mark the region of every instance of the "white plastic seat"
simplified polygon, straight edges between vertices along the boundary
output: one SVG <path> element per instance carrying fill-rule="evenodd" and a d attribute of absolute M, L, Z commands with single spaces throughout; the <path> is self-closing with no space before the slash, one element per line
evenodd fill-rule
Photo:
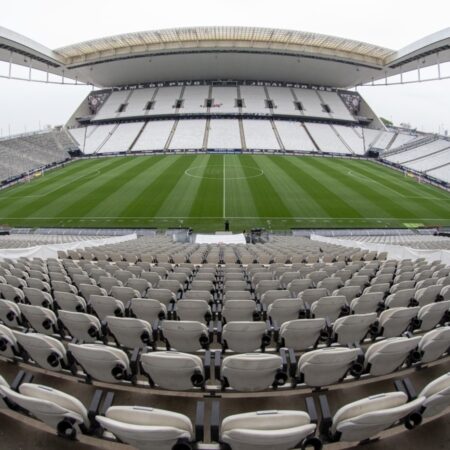
<path fill-rule="evenodd" d="M 212 303 L 213 301 L 213 296 L 210 291 L 206 290 L 189 290 L 184 293 L 183 298 L 183 299 L 196 300 L 202 300 L 208 303 Z"/>
<path fill-rule="evenodd" d="M 246 321 L 250 321 L 254 319 L 255 315 L 257 315 L 256 307 L 256 303 L 252 300 L 228 300 L 224 305 L 222 311 L 222 315 L 223 319 L 227 322 Z"/>
<path fill-rule="evenodd" d="M 152 336 L 152 328 L 149 323 L 141 319 L 125 317 L 108 316 L 105 318 L 108 328 L 120 346 L 132 349 L 138 347 L 146 346 L 151 344 L 153 339 Z"/>
<path fill-rule="evenodd" d="M 222 338 L 225 348 L 238 353 L 245 353 L 252 352 L 267 346 L 270 342 L 270 337 L 267 333 L 267 327 L 265 322 L 255 322 L 251 321 L 247 322 L 241 321 L 239 322 L 230 322 L 223 326 Z"/>
<path fill-rule="evenodd" d="M 78 312 L 85 312 L 87 307 L 85 299 L 83 297 L 76 295 L 72 293 L 60 292 L 54 292 L 54 299 L 58 307 L 63 310 Z"/>
<path fill-rule="evenodd" d="M 301 311 L 303 307 L 303 303 L 300 299 L 296 298 L 281 298 L 274 301 L 268 308 L 268 316 L 272 319 L 273 323 L 279 327 L 285 322 L 298 319 Z"/>
<path fill-rule="evenodd" d="M 27 286 L 31 288 L 37 289 L 44 292 L 49 293 L 51 292 L 51 288 L 49 284 L 45 281 L 40 280 L 42 279 L 32 278 L 27 278 L 26 281 Z"/>
<path fill-rule="evenodd" d="M 59 310 L 59 318 L 72 337 L 77 339 L 86 343 L 93 343 L 100 339 L 102 334 L 101 324 L 98 318 L 92 315 L 78 312 Z"/>
<path fill-rule="evenodd" d="M 6 386 L 0 385 L 0 393 L 14 404 L 18 405 L 28 411 L 33 416 L 57 431 L 59 435 L 74 439 L 81 426 L 86 432 L 90 427 L 90 422 L 88 416 L 88 412 L 84 406 L 78 399 L 67 394 L 49 387 L 36 384 L 24 383 L 19 386 L 19 393 Z"/>
<path fill-rule="evenodd" d="M 20 345 L 37 365 L 45 369 L 48 369 L 54 371 L 60 371 L 67 363 L 67 357 L 64 345 L 57 339 L 38 333 L 24 333 L 13 331 L 17 341 Z"/>
<path fill-rule="evenodd" d="M 400 336 L 404 332 L 405 332 L 411 323 L 412 319 L 416 317 L 420 307 L 399 307 L 389 309 L 382 312 L 379 317 L 379 327 L 381 336 L 388 338 Z"/>
<path fill-rule="evenodd" d="M 139 278 L 131 278 L 126 282 L 126 287 L 128 287 L 133 289 L 139 292 L 140 296 L 141 297 L 145 297 L 146 292 L 152 287 L 150 283 L 147 281 L 143 279 Z"/>
<path fill-rule="evenodd" d="M 374 293 L 365 293 L 358 297 L 353 299 L 350 304 L 350 309 L 352 313 L 357 314 L 363 314 L 375 312 L 383 305 L 383 293 L 372 292 Z"/>
<path fill-rule="evenodd" d="M 224 282 L 224 291 L 227 293 L 233 291 L 244 291 L 248 290 L 248 286 L 249 287 L 247 282 L 242 280 L 229 280 Z"/>
<path fill-rule="evenodd" d="M 390 284 L 388 283 L 381 283 L 377 284 L 374 284 L 369 286 L 364 289 L 363 293 L 381 292 L 382 293 L 384 294 L 389 292 L 390 288 Z"/>
<path fill-rule="evenodd" d="M 21 312 L 18 305 L 13 301 L 8 300 L 0 299 L 0 320 L 5 324 L 9 326 L 16 327 L 18 326 L 21 319 Z"/>
<path fill-rule="evenodd" d="M 330 347 L 305 353 L 300 357 L 297 368 L 297 377 L 309 386 L 315 387 L 324 386 L 336 383 L 343 379 L 352 368 L 353 364 L 357 361 L 359 350 L 355 348 Z"/>
<path fill-rule="evenodd" d="M 203 364 L 199 356 L 173 351 L 159 351 L 155 352 L 142 354 L 140 360 L 143 369 L 149 378 L 152 386 L 156 385 L 161 388 L 171 390 L 188 390 L 194 387 L 199 387 L 203 386 L 205 379 Z"/>
<path fill-rule="evenodd" d="M 183 415 L 163 410 L 138 406 L 133 407 L 129 406 L 112 406 L 106 411 L 105 416 L 96 416 L 97 422 L 104 428 L 120 439 L 120 441 L 128 444 L 139 450 L 147 450 L 151 449 L 164 450 L 172 450 L 178 441 L 191 441 L 193 438 L 193 427 L 189 418 Z"/>
<path fill-rule="evenodd" d="M 8 300 L 13 301 L 17 303 L 20 302 L 24 302 L 23 301 L 25 297 L 22 291 L 22 290 L 8 284 L 0 284 L 0 297 L 6 300 Z"/>
<path fill-rule="evenodd" d="M 130 278 L 134 278 L 135 277 L 132 272 L 131 272 L 128 270 L 119 269 L 113 273 L 113 277 L 120 281 L 124 286 Z"/>
<path fill-rule="evenodd" d="M 377 313 L 369 313 L 367 314 L 356 314 L 343 317 L 336 319 L 333 325 L 333 337 L 335 341 L 342 345 L 347 345 L 361 342 L 369 332 L 371 327 L 377 320 Z"/>
<path fill-rule="evenodd" d="M 96 380 L 107 382 L 115 382 L 129 378 L 131 374 L 129 361 L 126 353 L 120 349 L 99 344 L 80 344 L 68 343 L 68 349 L 79 365 L 82 367 L 86 374 Z"/>
<path fill-rule="evenodd" d="M 279 299 L 283 299 L 290 298 L 290 292 L 287 290 L 268 290 L 261 295 L 261 303 L 265 305 L 267 307 L 271 304 L 276 300 Z"/>
<path fill-rule="evenodd" d="M 322 331 L 325 328 L 326 320 L 321 318 L 316 319 L 299 319 L 286 322 L 281 325 L 279 334 L 281 346 L 290 348 L 296 351 L 301 351 L 317 345 Z"/>
<path fill-rule="evenodd" d="M 8 358 L 12 358 L 19 353 L 19 349 L 18 345 L 17 340 L 12 330 L 10 330 L 7 326 L 0 324 L 0 355 L 4 356 Z"/>
<path fill-rule="evenodd" d="M 57 318 L 55 314 L 52 310 L 38 306 L 29 305 L 25 304 L 19 304 L 19 308 L 22 314 L 26 319 L 34 330 L 40 333 L 51 335 L 56 331 L 57 327 Z"/>
<path fill-rule="evenodd" d="M 265 390 L 272 386 L 283 385 L 286 381 L 286 375 L 281 373 L 283 365 L 281 357 L 277 355 L 261 353 L 247 353 L 236 355 L 228 356 L 223 359 L 221 370 L 221 377 L 226 386 L 228 386 L 237 391 L 250 392 Z"/>
<path fill-rule="evenodd" d="M 212 312 L 210 307 L 208 303 L 204 300 L 197 300 L 181 299 L 176 304 L 176 314 L 181 320 L 194 321 L 209 323 L 212 318 Z"/>
<path fill-rule="evenodd" d="M 94 295 L 101 296 L 106 296 L 108 292 L 104 289 L 96 285 L 86 284 L 79 284 L 78 288 L 82 297 L 88 302 L 89 302 L 91 297 Z"/>
<path fill-rule="evenodd" d="M 158 287 L 158 289 L 153 289 L 155 288 L 148 289 L 147 293 L 146 294 L 146 298 L 157 300 L 161 303 L 165 305 L 167 308 L 172 302 L 173 304 L 176 300 L 176 295 L 169 290 L 167 289 L 162 289 Z"/>
<path fill-rule="evenodd" d="M 318 288 L 324 288 L 328 290 L 330 292 L 332 292 L 342 287 L 343 283 L 341 279 L 336 277 L 327 277 L 320 281 L 317 285 Z"/>
<path fill-rule="evenodd" d="M 334 322 L 346 308 L 348 309 L 346 298 L 343 296 L 324 296 L 315 301 L 311 305 L 311 313 L 313 317 L 318 318 L 327 318 L 330 322 Z"/>
<path fill-rule="evenodd" d="M 202 323 L 194 321 L 174 321 L 164 320 L 161 324 L 161 329 L 164 337 L 169 348 L 182 352 L 195 352 L 209 346 L 209 340 L 208 329 L 206 325 Z"/>
<path fill-rule="evenodd" d="M 164 304 L 163 304 L 157 300 L 144 298 L 136 298 L 131 300 L 130 305 L 130 311 L 131 315 L 139 319 L 147 321 L 150 324 L 154 324 L 155 321 L 164 320 L 167 316 L 167 309 Z"/>
<path fill-rule="evenodd" d="M 406 337 L 394 337 L 371 344 L 366 351 L 365 356 L 364 367 L 372 376 L 379 376 L 391 373 L 400 368 L 407 359 L 411 352 L 416 349 L 421 338 L 417 337 L 408 338 Z"/>
<path fill-rule="evenodd" d="M 158 288 L 163 289 L 167 289 L 173 293 L 176 296 L 183 292 L 184 289 L 182 285 L 179 281 L 175 280 L 165 279 L 161 279 L 158 285 Z"/>
<path fill-rule="evenodd" d="M 417 290 L 415 294 L 415 299 L 418 305 L 421 306 L 436 302 L 436 301 L 441 299 L 440 295 L 442 290 L 442 286 L 438 285 L 434 285 L 428 287 Z"/>
<path fill-rule="evenodd" d="M 418 320 L 420 320 L 420 329 L 424 331 L 428 331 L 432 329 L 443 319 L 447 317 L 450 319 L 450 300 L 446 300 L 441 302 L 433 303 L 421 307 L 417 315 Z"/>
<path fill-rule="evenodd" d="M 63 281 L 52 281 L 52 288 L 54 292 L 65 292 L 69 293 L 78 294 L 78 289 L 74 286 L 73 285 Z"/>
<path fill-rule="evenodd" d="M 90 304 L 93 310 L 100 320 L 104 320 L 107 316 L 114 315 L 120 317 L 125 316 L 125 307 L 123 302 L 112 297 L 99 295 L 92 295 L 90 299 Z"/>
<path fill-rule="evenodd" d="M 312 280 L 308 279 L 294 279 L 288 284 L 287 288 L 291 294 L 292 297 L 296 297 L 302 292 L 313 287 L 313 283 Z"/>
<path fill-rule="evenodd" d="M 368 397 L 346 405 L 338 410 L 333 418 L 331 429 L 331 434 L 337 436 L 340 441 L 349 442 L 358 442 L 374 437 L 397 422 L 420 408 L 425 398 L 420 397 L 413 401 L 409 402 L 406 394 L 402 392 L 392 392 Z"/>
<path fill-rule="evenodd" d="M 298 296 L 298 298 L 302 300 L 303 304 L 310 307 L 316 301 L 323 297 L 327 297 L 329 294 L 328 290 L 324 288 L 314 288 L 310 289 L 307 289 L 301 292 Z"/>
<path fill-rule="evenodd" d="M 98 285 L 105 290 L 108 295 L 110 295 L 111 291 L 111 289 L 115 286 L 121 287 L 123 284 L 121 281 L 113 277 L 109 276 L 100 276 L 98 281 Z"/>
<path fill-rule="evenodd" d="M 113 286 L 111 289 L 110 293 L 111 297 L 113 297 L 120 301 L 125 305 L 127 305 L 129 301 L 133 298 L 140 298 L 141 296 L 139 292 L 129 287 L 121 286 Z"/>
<path fill-rule="evenodd" d="M 311 419 L 307 413 L 299 411 L 275 410 L 239 414 L 226 417 L 222 422 L 221 427 L 221 441 L 229 445 L 232 450 L 259 450 L 266 449 L 287 450 L 298 447 L 306 438 L 315 433 L 316 425 L 311 423 Z"/>
<path fill-rule="evenodd" d="M 161 280 L 161 276 L 158 273 L 154 272 L 143 271 L 140 276 L 140 278 L 144 279 L 150 283 L 152 287 L 153 288 L 157 288 L 160 280 Z"/>
<path fill-rule="evenodd" d="M 40 306 L 47 308 L 51 308 L 53 304 L 53 299 L 51 295 L 46 292 L 39 290 L 35 288 L 25 287 L 23 290 L 26 299 L 31 305 Z"/>
<path fill-rule="evenodd" d="M 263 280 L 259 281 L 255 288 L 255 294 L 257 298 L 261 299 L 264 293 L 268 291 L 278 290 L 280 288 L 280 284 L 279 280 Z M 284 294 L 283 297 L 286 297 L 286 294 Z"/>
<path fill-rule="evenodd" d="M 422 336 L 418 345 L 418 348 L 422 355 L 421 360 L 422 363 L 428 363 L 434 361 L 439 358 L 450 349 L 450 326 L 444 326 L 428 332 Z"/>
<path fill-rule="evenodd" d="M 224 305 L 227 301 L 232 300 L 252 300 L 252 295 L 250 291 L 242 290 L 233 290 L 231 291 L 227 290 L 224 295 L 223 301 Z"/>
<path fill-rule="evenodd" d="M 422 416 L 425 418 L 434 416 L 443 413 L 450 405 L 450 371 L 429 383 L 422 389 L 418 396 L 419 398 L 424 397 Z"/>
<path fill-rule="evenodd" d="M 398 307 L 407 307 L 411 305 L 414 300 L 415 290 L 414 288 L 412 289 L 407 289 L 399 290 L 394 293 L 389 295 L 385 300 L 385 306 L 389 308 Z"/>

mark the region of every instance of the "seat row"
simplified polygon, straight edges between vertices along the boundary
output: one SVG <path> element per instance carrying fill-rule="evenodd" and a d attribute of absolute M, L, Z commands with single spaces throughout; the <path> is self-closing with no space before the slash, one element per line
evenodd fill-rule
<path fill-rule="evenodd" d="M 0 412 L 10 410 L 32 417 L 46 424 L 64 439 L 75 439 L 82 434 L 126 443 L 138 449 L 179 450 L 190 450 L 200 447 L 207 450 L 258 450 L 271 447 L 280 450 L 311 447 L 318 450 L 324 445 L 334 442 L 363 442 L 378 436 L 385 430 L 399 425 L 411 430 L 419 426 L 424 418 L 430 420 L 445 413 L 450 405 L 450 373 L 446 373 L 424 386 L 417 394 L 410 380 L 400 380 L 395 383 L 396 391 L 381 393 L 343 405 L 332 415 L 326 395 L 319 396 L 319 411 L 313 396 L 305 399 L 306 411 L 292 410 L 273 410 L 249 412 L 228 416 L 221 420 L 219 402 L 213 402 L 207 418 L 204 401 L 197 402 L 195 424 L 187 415 L 145 406 L 114 406 L 114 394 L 96 391 L 88 408 L 72 395 L 46 386 L 32 383 L 33 379 L 29 374 L 20 372 L 10 386 L 0 375 Z M 205 422 L 210 424 L 210 444 L 206 443 Z"/>
<path fill-rule="evenodd" d="M 199 388 L 213 391 L 230 389 L 234 391 L 249 392 L 276 389 L 290 381 L 290 388 L 307 386 L 320 387 L 339 383 L 344 380 L 355 380 L 361 377 L 374 377 L 389 374 L 406 367 L 419 367 L 446 357 L 450 347 L 450 327 L 446 326 L 430 331 L 421 337 L 408 335 L 372 343 L 364 352 L 359 346 L 333 346 L 309 351 L 297 357 L 292 349 L 282 348 L 279 353 L 246 353 L 227 356 L 220 351 L 205 351 L 203 357 L 174 350 L 154 351 L 148 347 L 136 348 L 130 353 L 119 348 L 96 343 L 80 343 L 76 341 L 68 343 L 67 347 L 60 341 L 44 334 L 19 332 L 0 325 L 0 353 L 6 360 L 33 362 L 41 368 L 58 372 L 70 372 L 88 380 L 96 380 L 111 383 L 124 382 L 141 385 L 146 378 L 150 386 L 170 390 L 186 390 Z"/>

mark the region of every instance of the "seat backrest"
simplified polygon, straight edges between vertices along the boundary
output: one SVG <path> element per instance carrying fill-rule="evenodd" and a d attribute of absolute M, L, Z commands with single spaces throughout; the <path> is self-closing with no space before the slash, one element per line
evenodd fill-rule
<path fill-rule="evenodd" d="M 419 394 L 419 397 L 426 397 L 423 405 L 426 409 L 422 412 L 423 417 L 431 417 L 441 413 L 449 407 L 450 403 L 450 372 L 449 372 L 439 377 L 426 385 Z"/>
<path fill-rule="evenodd" d="M 120 440 L 138 449 L 149 448 L 157 448 L 161 450 L 171 450 L 179 440 L 185 440 L 189 442 L 193 439 L 193 428 L 190 419 L 184 415 L 167 411 L 139 406 L 130 407 L 124 406 L 113 406 L 107 410 L 105 416 L 96 416 L 96 419 L 101 426 L 117 436 Z"/>
<path fill-rule="evenodd" d="M 439 358 L 450 349 L 450 326 L 444 326 L 433 330 L 432 330 L 423 335 L 418 346 L 419 349 L 422 354 L 421 362 L 428 363 L 436 360 Z"/>
<path fill-rule="evenodd" d="M 263 338 L 267 331 L 266 322 L 240 321 L 238 322 L 229 322 L 223 327 L 222 338 L 228 349 L 240 353 L 245 353 L 255 351 L 261 348 L 263 344 Z"/>
<path fill-rule="evenodd" d="M 369 313 L 367 314 L 356 314 L 338 318 L 333 325 L 333 334 L 336 341 L 337 342 L 342 345 L 347 345 L 361 342 L 365 337 L 369 331 L 371 325 L 375 323 L 377 319 L 377 313 Z"/>
<path fill-rule="evenodd" d="M 208 333 L 208 329 L 206 325 L 202 323 L 194 321 L 174 321 L 164 320 L 161 324 L 161 329 L 164 337 L 171 348 L 182 352 L 194 352 L 201 349 L 209 343 Z"/>
<path fill-rule="evenodd" d="M 417 317 L 421 322 L 420 329 L 424 331 L 428 331 L 435 327 L 444 317 L 446 314 L 450 314 L 450 299 L 440 302 L 436 303 L 432 303 L 421 307 L 418 313 Z"/>

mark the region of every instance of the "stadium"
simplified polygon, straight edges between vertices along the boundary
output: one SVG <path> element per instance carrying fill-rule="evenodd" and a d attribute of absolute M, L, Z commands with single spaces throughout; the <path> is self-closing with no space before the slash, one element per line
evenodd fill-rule
<path fill-rule="evenodd" d="M 450 436 L 450 139 L 446 133 L 432 133 L 386 123 L 358 90 L 362 86 L 404 83 L 407 75 L 435 68 L 441 80 L 441 66 L 450 62 L 450 27 L 396 50 L 330 35 L 276 28 L 210 26 L 153 30 L 110 36 L 53 49 L 0 26 L 0 62 L 8 69 L 4 78 L 93 87 L 63 126 L 0 138 L 0 435 L 6 448 L 90 449 L 189 450 L 328 449 L 447 448 Z M 14 75 L 15 66 L 27 73 L 23 78 Z"/>

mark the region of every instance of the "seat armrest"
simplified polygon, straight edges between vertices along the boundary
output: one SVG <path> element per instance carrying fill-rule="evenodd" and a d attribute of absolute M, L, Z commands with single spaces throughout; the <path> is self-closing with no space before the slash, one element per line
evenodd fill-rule
<path fill-rule="evenodd" d="M 205 374 L 205 381 L 210 379 L 211 375 L 211 352 L 210 350 L 206 350 L 204 354 L 203 362 Z"/>
<path fill-rule="evenodd" d="M 205 417 L 205 402 L 203 401 L 198 401 L 196 407 L 195 428 L 195 441 L 196 443 L 205 441 L 204 440 Z"/>
<path fill-rule="evenodd" d="M 288 349 L 289 373 L 289 374 L 294 380 L 297 368 L 297 361 L 294 350 L 292 349 Z"/>
<path fill-rule="evenodd" d="M 138 373 L 138 364 L 139 362 L 141 349 L 137 347 L 133 350 L 133 351 L 131 355 L 130 362 L 130 366 L 132 378 L 136 378 L 135 377 Z"/>
<path fill-rule="evenodd" d="M 212 402 L 211 408 L 210 427 L 210 436 L 211 442 L 219 442 L 220 436 L 220 402 L 216 400 Z"/>
<path fill-rule="evenodd" d="M 32 381 L 33 380 L 33 376 L 29 373 L 23 370 L 20 370 L 17 374 L 10 386 L 11 390 L 18 391 L 20 385 L 24 383 L 28 383 Z"/>
<path fill-rule="evenodd" d="M 112 406 L 114 400 L 115 394 L 114 392 L 110 391 L 106 393 L 106 394 L 99 410 L 99 414 L 104 416 L 105 415 L 107 410 Z"/>
<path fill-rule="evenodd" d="M 318 415 L 315 402 L 313 397 L 306 397 L 305 400 L 306 409 L 310 417 L 311 421 L 311 423 L 317 424 L 318 422 Z"/>
<path fill-rule="evenodd" d="M 170 303 L 169 307 L 168 308 L 168 315 L 171 320 L 176 320 L 177 318 L 177 308 L 176 303 Z"/>
<path fill-rule="evenodd" d="M 222 341 L 222 334 L 223 326 L 221 321 L 217 321 L 216 324 L 215 328 L 217 336 L 218 343 L 221 343 Z"/>
<path fill-rule="evenodd" d="M 408 397 L 409 402 L 410 401 L 415 400 L 417 397 L 417 393 L 415 388 L 413 384 L 409 378 L 403 378 L 405 379 L 396 380 L 394 383 L 395 388 L 397 391 L 405 393 Z"/>
<path fill-rule="evenodd" d="M 330 431 L 332 423 L 332 419 L 329 404 L 326 395 L 319 395 L 319 401 L 322 419 L 319 428 L 321 435 L 329 437 L 330 435 Z"/>
<path fill-rule="evenodd" d="M 96 389 L 92 397 L 88 410 L 88 417 L 92 424 L 93 421 L 94 423 L 95 418 L 99 413 L 100 406 L 101 400 L 103 396 L 104 391 L 100 389 Z"/>
<path fill-rule="evenodd" d="M 214 353 L 214 371 L 215 379 L 216 381 L 220 380 L 221 364 L 221 357 L 222 353 L 220 350 L 216 350 Z"/>

